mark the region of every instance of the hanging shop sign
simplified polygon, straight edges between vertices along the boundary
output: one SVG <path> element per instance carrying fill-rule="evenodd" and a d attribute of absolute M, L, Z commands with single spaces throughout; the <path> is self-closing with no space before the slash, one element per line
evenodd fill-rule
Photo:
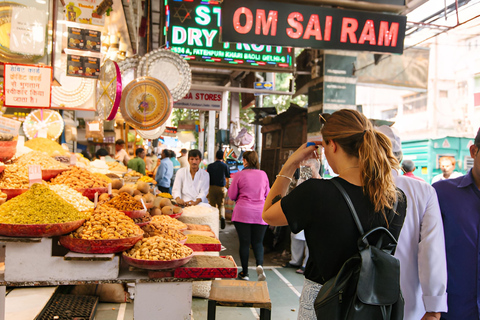
<path fill-rule="evenodd" d="M 222 99 L 223 93 L 219 92 L 201 91 L 191 90 L 184 98 L 174 103 L 174 108 L 195 109 L 205 111 L 209 110 L 222 111 Z"/>
<path fill-rule="evenodd" d="M 217 1 L 211 2 L 200 0 L 187 0 L 183 1 L 169 0 L 166 12 L 166 25 L 164 29 L 166 33 L 167 45 L 172 51 L 177 53 L 192 63 L 212 64 L 219 65 L 256 69 L 263 69 L 290 72 L 293 68 L 293 49 L 260 44 L 254 44 L 247 38 L 242 43 L 230 44 L 221 39 L 220 29 L 221 13 L 221 8 Z"/>
<path fill-rule="evenodd" d="M 97 14 L 97 9 L 102 0 L 66 0 L 66 17 L 67 21 L 79 23 L 84 24 L 103 26 L 105 23 L 105 15 L 101 15 Z"/>
<path fill-rule="evenodd" d="M 406 16 L 329 8 L 285 3 L 244 0 L 245 1 L 224 1 L 222 7 L 222 41 L 235 42 L 252 42 L 260 44 L 296 47 L 308 47 L 322 49 L 332 49 L 366 51 L 394 53 L 402 54 L 406 23 Z"/>
<path fill-rule="evenodd" d="M 33 7 L 12 7 L 12 13 L 10 34 L 10 50 L 14 52 L 33 55 L 43 55 L 45 51 L 45 40 L 47 20 L 47 14 L 45 11 L 39 10 Z"/>
<path fill-rule="evenodd" d="M 4 68 L 4 84 L 5 106 L 10 107 L 44 108 L 49 108 L 51 100 L 51 89 L 52 67 L 44 66 L 41 67 L 32 65 L 11 64 L 5 63 Z"/>

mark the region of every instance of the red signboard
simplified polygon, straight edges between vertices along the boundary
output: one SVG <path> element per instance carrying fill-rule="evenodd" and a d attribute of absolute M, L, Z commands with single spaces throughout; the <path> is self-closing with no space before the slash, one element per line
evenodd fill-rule
<path fill-rule="evenodd" d="M 308 47 L 322 49 L 332 49 L 366 51 L 394 53 L 402 53 L 406 24 L 406 16 L 329 8 L 288 3 L 266 2 L 247 0 L 243 1 L 224 1 L 222 7 L 222 42 L 239 42 L 294 47 Z"/>

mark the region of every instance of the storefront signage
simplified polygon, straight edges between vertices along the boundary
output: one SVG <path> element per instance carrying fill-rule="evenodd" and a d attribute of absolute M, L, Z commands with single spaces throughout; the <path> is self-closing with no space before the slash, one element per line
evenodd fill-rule
<path fill-rule="evenodd" d="M 97 7 L 103 0 L 66 0 L 66 17 L 67 21 L 85 24 L 103 26 L 105 23 L 105 15 L 98 15 L 96 11 Z"/>
<path fill-rule="evenodd" d="M 325 71 L 324 75 L 327 76 L 350 77 L 354 77 L 354 67 L 356 60 L 356 56 L 334 55 L 327 54 L 324 61 L 325 67 Z"/>
<path fill-rule="evenodd" d="M 253 44 L 248 38 L 242 43 L 231 44 L 221 40 L 220 24 L 221 18 L 221 9 L 219 4 L 200 0 L 179 1 L 169 0 L 166 12 L 167 13 L 165 29 L 166 33 L 167 45 L 174 52 L 179 54 L 192 63 L 223 65 L 227 67 L 239 67 L 253 69 L 263 69 L 281 71 L 293 71 L 293 49 L 264 45 Z"/>
<path fill-rule="evenodd" d="M 45 42 L 47 18 L 46 12 L 32 7 L 27 8 L 17 7 L 13 7 L 12 12 L 10 36 L 10 50 L 13 52 L 18 52 L 23 54 L 36 55 L 43 55 L 45 50 Z"/>
<path fill-rule="evenodd" d="M 222 7 L 222 41 L 235 42 L 251 42 L 260 44 L 296 47 L 308 47 L 322 49 L 333 49 L 384 52 L 391 53 L 402 53 L 406 24 L 406 16 L 329 8 L 288 3 L 268 2 L 245 0 L 243 1 L 224 1 Z"/>
<path fill-rule="evenodd" d="M 325 82 L 324 85 L 324 103 L 330 104 L 351 105 L 355 105 L 356 84 L 345 83 Z"/>
<path fill-rule="evenodd" d="M 217 92 L 201 91 L 191 90 L 184 98 L 174 103 L 174 108 L 196 109 L 205 111 L 209 110 L 222 111 L 222 100 L 223 92 Z"/>
<path fill-rule="evenodd" d="M 48 108 L 50 107 L 51 97 L 51 89 L 52 67 L 42 67 L 31 65 L 11 64 L 5 63 L 4 68 L 4 81 L 5 106 L 10 107 Z"/>

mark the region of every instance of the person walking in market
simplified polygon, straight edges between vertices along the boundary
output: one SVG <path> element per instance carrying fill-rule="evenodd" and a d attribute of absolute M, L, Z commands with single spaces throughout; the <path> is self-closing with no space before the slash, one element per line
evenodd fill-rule
<path fill-rule="evenodd" d="M 170 187 L 171 181 L 173 174 L 174 169 L 173 168 L 173 164 L 169 157 L 170 155 L 170 150 L 164 148 L 161 153 L 161 161 L 159 166 L 156 172 L 155 179 L 157 183 L 157 187 L 161 192 L 166 193 L 170 193 Z"/>
<path fill-rule="evenodd" d="M 216 161 L 208 165 L 207 170 L 210 176 L 210 184 L 208 198 L 210 205 L 219 209 L 219 216 L 221 229 L 225 229 L 225 210 L 224 206 L 225 192 L 225 186 L 228 190 L 229 184 L 230 172 L 228 167 L 223 161 L 223 154 L 224 154 L 222 150 L 218 150 L 216 153 Z"/>
<path fill-rule="evenodd" d="M 238 235 L 240 245 L 239 250 L 242 268 L 242 270 L 238 275 L 239 279 L 244 280 L 249 280 L 248 265 L 250 246 L 252 246 L 256 261 L 257 281 L 264 281 L 266 278 L 263 268 L 264 252 L 263 241 L 268 225 L 262 218 L 262 213 L 266 198 L 270 190 L 268 177 L 264 171 L 259 169 L 260 167 L 257 153 L 254 151 L 246 151 L 243 155 L 243 162 L 244 168 L 241 172 L 236 173 L 228 190 L 229 197 L 236 202 L 232 215 L 232 219 Z"/>
<path fill-rule="evenodd" d="M 440 319 L 440 313 L 447 311 L 447 265 L 445 249 L 444 228 L 435 189 L 424 181 L 413 179 L 407 175 L 400 175 L 397 170 L 391 170 L 396 186 L 404 192 L 407 198 L 407 211 L 404 224 L 398 240 L 397 248 L 394 256 L 400 260 L 400 285 L 405 302 L 404 309 L 404 320 L 429 320 Z M 401 162 L 403 155 L 400 138 L 391 127 L 383 125 L 375 129 L 385 134 L 390 139 L 394 156 Z M 403 164 L 408 164 L 408 160 L 403 160 Z"/>
<path fill-rule="evenodd" d="M 454 157 L 450 156 L 444 156 L 439 159 L 440 168 L 442 172 L 442 173 L 435 176 L 432 180 L 432 184 L 436 182 L 448 179 L 454 179 L 462 176 L 464 175 L 460 173 L 456 171 L 455 172 L 456 161 Z"/>
<path fill-rule="evenodd" d="M 436 190 L 444 226 L 448 279 L 447 285 L 448 303 L 448 312 L 442 314 L 442 319 L 450 320 L 455 319 L 480 319 L 480 294 L 478 285 L 479 279 L 478 271 L 480 267 L 480 246 L 479 242 L 480 228 L 480 128 L 476 135 L 474 143 L 469 147 L 470 155 L 473 159 L 473 166 L 466 175 L 453 179 L 447 179 L 436 182 L 432 185 Z"/>
<path fill-rule="evenodd" d="M 146 170 L 146 165 L 144 160 L 143 159 L 145 156 L 145 150 L 142 148 L 137 148 L 135 152 L 136 157 L 130 160 L 129 159 L 127 166 L 128 168 L 140 173 L 145 176 Z"/>

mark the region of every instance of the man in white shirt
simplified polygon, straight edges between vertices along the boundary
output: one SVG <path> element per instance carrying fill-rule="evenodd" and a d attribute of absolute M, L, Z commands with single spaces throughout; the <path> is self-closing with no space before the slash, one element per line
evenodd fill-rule
<path fill-rule="evenodd" d="M 207 171 L 199 169 L 199 165 L 202 159 L 201 151 L 194 149 L 188 152 L 188 162 L 189 166 L 181 168 L 177 171 L 172 190 L 172 195 L 176 202 L 180 205 L 190 206 L 199 204 L 201 202 L 208 203 L 207 196 L 209 190 L 210 178 Z"/>
<path fill-rule="evenodd" d="M 125 141 L 121 139 L 117 139 L 115 143 L 115 159 L 126 166 L 127 166 L 128 162 L 130 159 L 129 155 L 128 154 L 125 149 Z"/>
<path fill-rule="evenodd" d="M 442 173 L 435 176 L 432 180 L 432 184 L 439 181 L 449 179 L 454 179 L 464 175 L 460 173 L 455 171 L 454 171 L 456 163 L 456 161 L 454 157 L 450 156 L 444 156 L 439 159 L 440 168 L 442 172 Z"/>
<path fill-rule="evenodd" d="M 401 189 L 407 197 L 407 211 L 404 224 L 399 237 L 395 257 L 399 259 L 401 267 L 400 283 L 402 292 L 405 301 L 404 320 L 429 320 L 440 319 L 440 312 L 447 312 L 447 296 L 446 292 L 447 278 L 445 245 L 443 223 L 435 189 L 428 184 L 424 182 L 402 176 L 394 169 L 393 174 L 397 187 Z M 392 150 L 399 161 L 403 157 L 400 139 L 389 126 L 381 126 L 376 129 L 388 136 L 392 143 Z"/>

